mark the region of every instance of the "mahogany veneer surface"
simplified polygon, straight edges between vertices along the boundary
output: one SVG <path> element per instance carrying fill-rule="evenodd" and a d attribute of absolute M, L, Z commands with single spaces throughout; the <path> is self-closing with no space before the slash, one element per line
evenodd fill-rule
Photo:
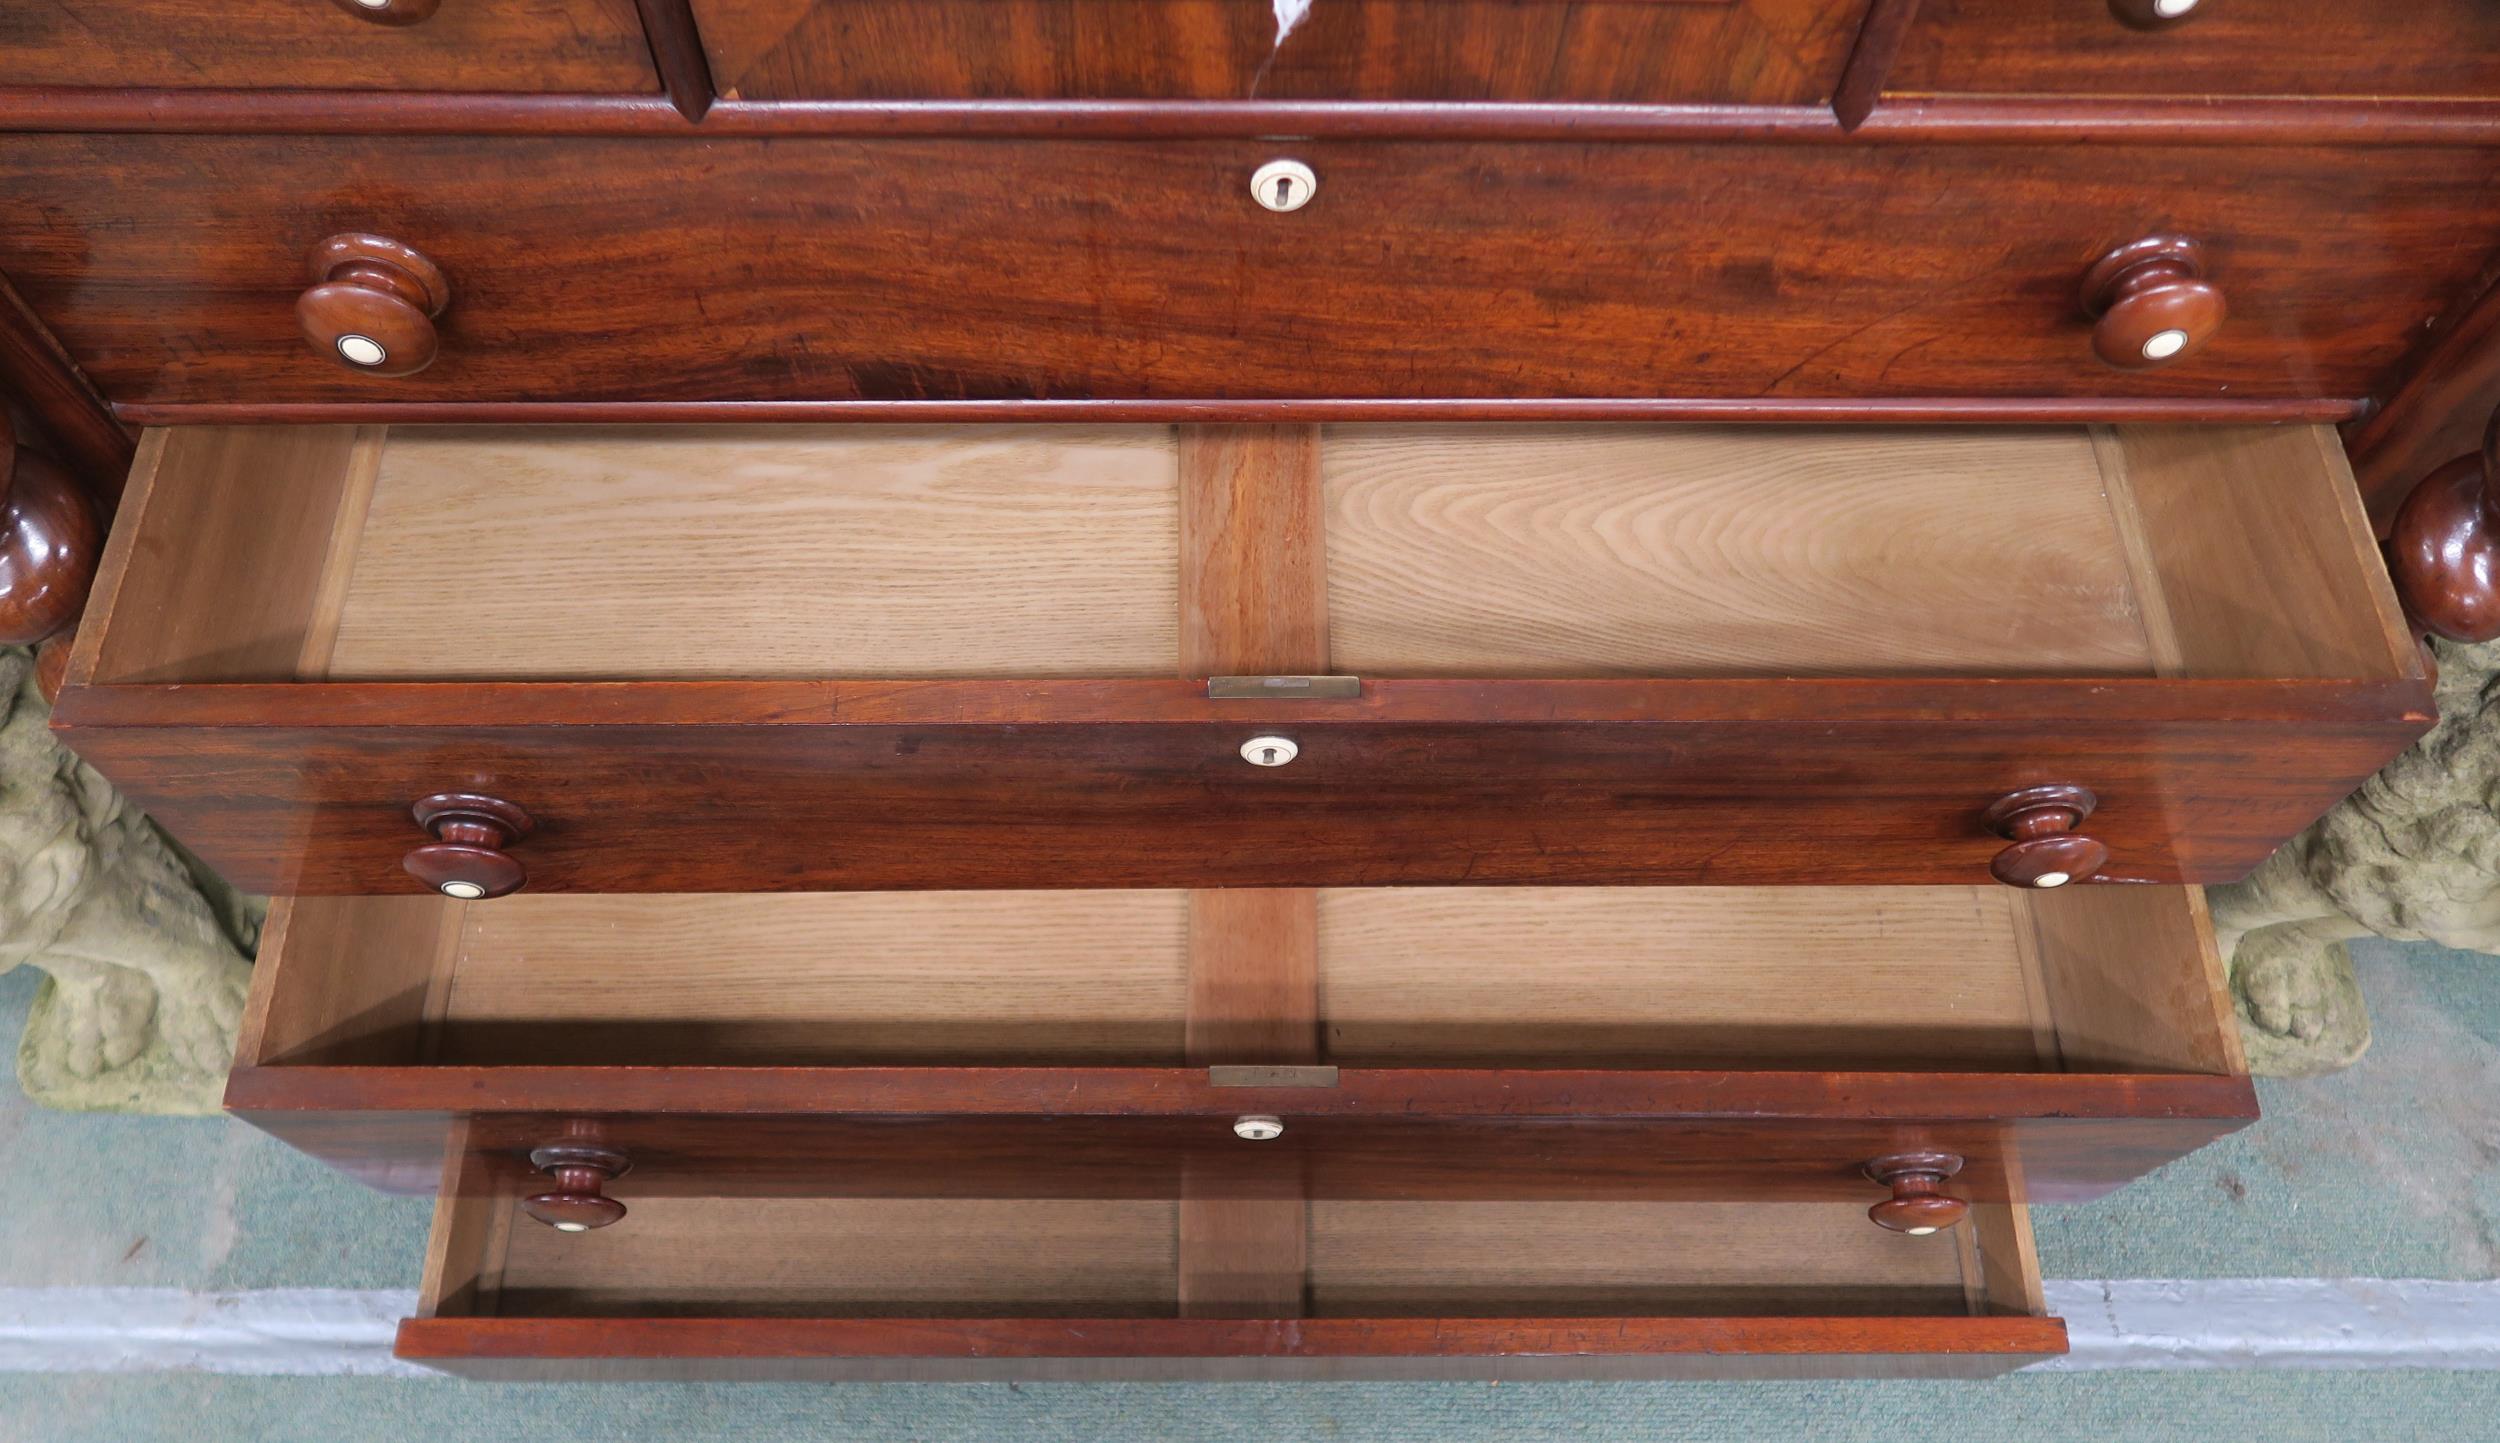
<path fill-rule="evenodd" d="M 6 81 L 13 85 L 155 88 L 236 87 L 362 90 L 653 93 L 659 87 L 635 0 L 451 0 L 417 24 L 375 24 L 328 0 L 229 0 L 209 7 L 184 0 L 31 0 L 0 7 L 0 54 L 7 55 Z"/>
<path fill-rule="evenodd" d="M 15 204 L 0 214 L 0 266 L 117 403 L 807 400 L 1433 398 L 2185 398 L 2228 403 L 2363 396 L 2486 257 L 2500 214 L 2485 151 L 2410 149 L 2355 167 L 2340 152 L 2267 148 L 1573 144 L 1184 141 L 501 140 L 24 135 L 0 138 Z M 305 346 L 292 313 L 310 247 L 339 230 L 378 231 L 426 252 L 452 279 L 439 361 L 413 377 L 361 377 Z M 2233 316 L 2210 347 L 2170 368 L 2117 372 L 2094 360 L 2076 288 L 2094 258 L 2153 229 L 2201 238 Z M 1251 202 L 1250 171 L 1287 149 L 1317 169 L 1319 198 L 1286 216 Z"/>
<path fill-rule="evenodd" d="M 1101 98 L 1810 102 L 1830 94 L 1855 33 L 1864 0 L 1325 0 L 1310 7 L 1284 34 L 1270 0 L 695 0 L 713 75 L 725 93 L 750 99 Z"/>
<path fill-rule="evenodd" d="M 2179 23 L 2142 31 L 2121 23 L 2102 0 L 1920 0 L 1887 86 L 1897 92 L 2095 95 L 2167 100 L 2203 96 L 2345 96 L 2488 97 L 2500 90 L 2500 10 L 2481 0 L 2410 0 L 2390 5 L 2334 0 L 2207 0 Z"/>

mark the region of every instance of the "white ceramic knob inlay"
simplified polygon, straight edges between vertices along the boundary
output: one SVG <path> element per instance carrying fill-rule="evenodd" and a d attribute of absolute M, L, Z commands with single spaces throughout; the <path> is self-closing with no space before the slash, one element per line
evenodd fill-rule
<path fill-rule="evenodd" d="M 1246 1115 L 1236 1120 L 1232 1127 L 1237 1136 L 1245 1140 L 1258 1141 L 1274 1140 L 1282 1134 L 1284 1126 L 1280 1118 L 1270 1115 Z"/>
<path fill-rule="evenodd" d="M 368 337 L 356 333 L 339 336 L 336 345 L 340 355 L 352 364 L 367 367 L 379 365 L 387 359 L 387 352 L 382 345 Z"/>
<path fill-rule="evenodd" d="M 1308 204 L 1315 194 L 1317 185 L 1316 173 L 1307 165 L 1297 160 L 1278 159 L 1260 166 L 1252 176 L 1251 187 L 1254 198 L 1263 208 L 1273 212 L 1292 212 Z"/>
<path fill-rule="evenodd" d="M 1253 765 L 1264 767 L 1282 767 L 1298 757 L 1298 745 L 1292 740 L 1283 736 L 1266 735 L 1253 738 L 1241 745 L 1240 755 Z"/>
<path fill-rule="evenodd" d="M 2145 342 L 2142 348 L 2143 355 L 2150 360 L 2166 360 L 2179 354 L 2188 344 L 2189 338 L 2187 331 L 2176 329 L 2169 329 L 2157 333 Z"/>
<path fill-rule="evenodd" d="M 2157 0 L 2154 7 L 2156 15 L 2165 19 L 2175 19 L 2185 16 L 2196 8 L 2201 0 Z"/>
<path fill-rule="evenodd" d="M 485 888 L 476 882 L 454 880 L 441 884 L 440 889 L 443 894 L 460 900 L 473 900 L 483 898 L 485 894 Z"/>
<path fill-rule="evenodd" d="M 2063 872 L 2046 872 L 2035 879 L 2034 886 L 2038 888 L 2053 888 L 2065 885 L 2071 880 L 2070 874 Z"/>
<path fill-rule="evenodd" d="M 586 1224 L 575 1222 L 558 1222 L 551 1225 L 557 1231 L 567 1233 L 582 1233 L 589 1230 Z M 359 0 L 359 3 L 367 3 L 367 0 Z"/>

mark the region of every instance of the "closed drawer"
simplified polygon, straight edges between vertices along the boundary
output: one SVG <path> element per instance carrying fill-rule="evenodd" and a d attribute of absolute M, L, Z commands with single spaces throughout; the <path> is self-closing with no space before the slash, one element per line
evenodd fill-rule
<path fill-rule="evenodd" d="M 442 1188 L 420 1316 L 401 1333 L 402 1355 L 480 1375 L 983 1376 L 1660 1376 L 1719 1366 L 1745 1375 L 1998 1370 L 2064 1346 L 2041 1310 L 2020 1200 L 2092 1197 L 2248 1121 L 2255 1113 L 2198 894 L 2140 886 L 2033 895 L 1999 889 L 1329 890 L 1310 897 L 1309 948 L 1225 927 L 1226 903 L 1172 893 L 283 900 L 272 915 L 227 1103 L 255 1123 L 379 1185 Z M 1909 1154 L 1946 1172 L 1914 1187 L 1867 1172 Z M 1946 1200 L 1956 1217 L 1896 1218 L 1904 1196 Z M 1222 1021 L 1260 1023 L 1261 1042 L 1209 1037 Z"/>
<path fill-rule="evenodd" d="M 356 1176 L 394 1191 L 433 1187 L 450 1122 L 466 1118 L 464 1146 L 524 1182 L 532 1149 L 586 1128 L 627 1158 L 638 1195 L 1105 1198 L 1287 1195 L 1335 1200 L 1770 1201 L 1851 1205 L 1860 1215 L 1888 1195 L 1865 1171 L 1884 1156 L 1942 1150 L 1959 1160 L 1947 1187 L 1966 1202 L 2090 1199 L 2243 1125 L 2256 1114 L 2199 894 L 2174 887 L 2077 888 L 2040 894 L 1994 889 L 1331 889 L 1270 899 L 1307 910 L 1304 929 L 1265 930 L 1224 893 L 1108 892 L 284 900 L 274 914 L 226 1101 L 239 1114 Z M 1241 1115 L 1274 1115 L 1284 1135 L 1248 1143 L 1231 1130 Z M 1235 944 L 1249 961 L 1226 988 L 1209 986 Z"/>
<path fill-rule="evenodd" d="M 1876 430 L 1339 428 L 175 428 L 146 438 L 54 716 L 67 741 L 238 885 L 274 893 L 723 891 L 1524 883 L 1951 884 L 2226 880 L 2242 874 L 2425 729 L 2430 692 L 2330 429 Z M 1350 675 L 1335 698 L 1262 685 L 1219 697 L 1208 678 L 1245 672 Z"/>
<path fill-rule="evenodd" d="M 349 90 L 651 93 L 659 86 L 634 0 L 447 0 L 332 0 L 246 0 L 206 7 L 180 0 L 49 0 L 0 8 L 0 51 L 7 53 L 9 84 L 128 88 L 300 88 Z"/>
<path fill-rule="evenodd" d="M 1924 0 L 1888 80 L 1888 88 L 1897 92 L 2116 95 L 2173 99 L 2207 96 L 2388 96 L 2486 99 L 2500 89 L 2500 10 L 2482 0 L 2411 0 L 2401 5 L 2361 5 L 2342 0 L 2196 0 L 2182 7 L 2162 7 L 2148 0 Z"/>
<path fill-rule="evenodd" d="M 1954 146 L 805 140 L 533 140 L 0 136 L 13 205 L 0 212 L 0 265 L 108 396 L 143 420 L 168 407 L 310 403 L 1079 400 L 1717 399 L 1761 413 L 1813 399 L 2062 398 L 2067 414 L 2090 414 L 2089 398 L 2183 399 L 2220 412 L 2284 401 L 2357 405 L 2485 261 L 2500 222 L 2486 151 L 2416 150 L 2362 182 L 2319 150 Z M 412 375 L 361 372 L 306 342 L 296 310 L 325 239 L 369 231 L 426 255 L 444 276 L 438 356 Z M 2158 232 L 2194 240 L 2230 311 L 2204 346 L 2151 370 L 2105 365 L 2080 292 L 2097 259 Z M 1283 215 L 1253 201 L 1250 177 L 1282 153 L 1311 164 L 1317 198 Z M 1836 243 L 1832 216 L 1881 244 Z"/>
<path fill-rule="evenodd" d="M 1066 98 L 1448 100 L 1808 103 L 1830 95 L 1865 7 L 1859 0 L 1340 0 L 1296 7 L 1263 0 L 707 0 L 694 0 L 712 72 L 724 93 L 750 98 L 923 99 Z"/>

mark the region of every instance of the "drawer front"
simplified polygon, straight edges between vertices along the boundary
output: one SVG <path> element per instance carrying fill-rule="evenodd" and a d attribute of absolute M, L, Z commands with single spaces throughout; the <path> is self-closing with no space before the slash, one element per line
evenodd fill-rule
<path fill-rule="evenodd" d="M 479 1154 L 456 1147 L 443 1177 L 417 1317 L 402 1324 L 398 1355 L 477 1376 L 1016 1377 L 1526 1377 L 1982 1375 L 2065 1350 L 2064 1325 L 2042 1312 L 2025 1211 L 1991 1204 L 1944 1236 L 1911 1237 L 1874 1228 L 1847 1205 L 1302 1201 L 757 1196 L 723 1184 L 706 1197 L 635 1193 L 632 1168 L 611 1185 L 628 1209 L 584 1212 L 599 1224 L 565 1233 L 534 1220 L 557 1210 Z M 1254 1277 L 1275 1291 L 1258 1306 L 1203 1309 L 1204 1289 Z M 1272 1222 L 1290 1224 L 1265 1246 L 1235 1252 Z"/>
<path fill-rule="evenodd" d="M 2348 0 L 2202 0 L 2175 21 L 2129 23 L 2119 14 L 2143 15 L 2152 0 L 1925 0 L 1887 81 L 1889 90 L 1910 93 L 2072 94 L 2191 98 L 2199 96 L 2379 96 L 2487 98 L 2500 90 L 2500 8 L 2482 0 L 2409 0 L 2399 5 L 2355 4 Z"/>
<path fill-rule="evenodd" d="M 2317 151 L 1843 146 L 1316 143 L 1289 147 L 1317 173 L 1318 198 L 1286 215 L 1252 201 L 1250 174 L 1287 147 L 1250 142 L 654 141 L 12 136 L 1 141 L 0 264 L 106 393 L 126 406 L 294 402 L 1681 397 L 1744 399 L 2100 396 L 2232 401 L 2362 396 L 2483 261 L 2500 221 L 2488 152 L 2410 151 L 2399 166 Z M 307 344 L 296 317 L 315 247 L 339 232 L 377 232 L 432 259 L 449 288 L 433 364 L 410 376 L 363 375 Z M 2100 362 L 2078 292 L 2096 258 L 2158 230 L 2196 237 L 2231 313 L 2208 345 L 2162 369 L 2120 371 Z M 1833 215 L 1852 216 L 1852 240 L 1831 237 Z"/>
<path fill-rule="evenodd" d="M 1270 0 L 811 0 L 694 0 L 715 82 L 727 93 L 752 99 L 1099 98 L 1445 100 L 1807 103 L 1831 94 L 1865 6 L 1860 0 L 1330 0 L 1284 23 Z"/>
<path fill-rule="evenodd" d="M 51 0 L 0 7 L 0 52 L 8 55 L 8 84 L 132 88 L 210 87 L 446 91 L 648 93 L 659 87 L 634 0 L 449 0 L 379 0 L 369 14 L 359 0 L 238 0 L 207 7 L 184 0 Z"/>
<path fill-rule="evenodd" d="M 1814 710 L 1779 682 L 1630 685 L 1659 701 L 1577 725 L 1534 724 L 1527 715 L 1555 706 L 1555 684 L 1382 683 L 1373 722 L 1178 699 L 1167 708 L 1090 710 L 1081 723 L 1016 709 L 989 723 L 804 721 L 885 689 L 972 711 L 981 692 L 1130 691 L 1160 684 L 862 687 L 350 687 L 93 689 L 60 716 L 64 739 L 234 883 L 253 892 L 329 895 L 420 891 L 403 860 L 432 838 L 410 818 L 416 800 L 446 792 L 484 793 L 521 808 L 536 826 L 508 848 L 533 890 L 654 892 L 961 888 L 1377 886 L 1431 884 L 1979 884 L 2008 843 L 1982 820 L 1991 801 L 2023 787 L 2076 780 L 2100 798 L 2086 830 L 2110 850 L 2102 880 L 2205 883 L 2234 880 L 2368 776 L 2423 727 L 2391 690 L 2348 697 L 2348 713 L 2237 719 L 2129 714 L 2129 696 L 2193 711 L 2223 701 L 2216 683 L 2160 699 L 2162 684 L 2050 683 L 1961 686 L 1951 720 L 1875 722 Z M 1398 725 L 1400 694 L 1515 692 L 1519 705 L 1472 722 Z M 224 698 L 242 714 L 267 708 L 400 717 L 398 724 L 309 726 L 223 722 L 201 708 Z M 122 690 L 180 708 L 166 725 L 91 725 L 125 705 Z M 1290 731 L 1300 757 L 1281 769 L 1245 765 L 1245 740 Z M 700 710 L 739 692 L 776 724 L 704 724 Z M 1760 719 L 1677 717 L 1674 705 L 1707 697 Z M 548 724 L 489 722 L 498 705 Z"/>

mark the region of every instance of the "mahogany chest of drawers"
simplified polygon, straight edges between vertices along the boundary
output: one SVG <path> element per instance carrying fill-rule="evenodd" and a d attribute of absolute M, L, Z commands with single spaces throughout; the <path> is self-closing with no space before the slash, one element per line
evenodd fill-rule
<path fill-rule="evenodd" d="M 27 421 L 11 459 L 0 622 L 45 647 L 61 737 L 227 877 L 276 896 L 227 1100 L 236 1113 L 377 1186 L 439 1194 L 411 1359 L 489 1377 L 1603 1377 L 1997 1373 L 2065 1347 L 2042 1304 L 2027 1205 L 2098 1197 L 2256 1117 L 2201 885 L 2241 876 L 2431 724 L 2424 632 L 2500 632 L 2482 429 L 2499 397 L 2497 14 L 2469 0 L 2377 13 L 2311 0 L 1323 0 L 245 1 L 211 25 L 178 0 L 76 0 L 0 23 L 0 377 Z"/>

